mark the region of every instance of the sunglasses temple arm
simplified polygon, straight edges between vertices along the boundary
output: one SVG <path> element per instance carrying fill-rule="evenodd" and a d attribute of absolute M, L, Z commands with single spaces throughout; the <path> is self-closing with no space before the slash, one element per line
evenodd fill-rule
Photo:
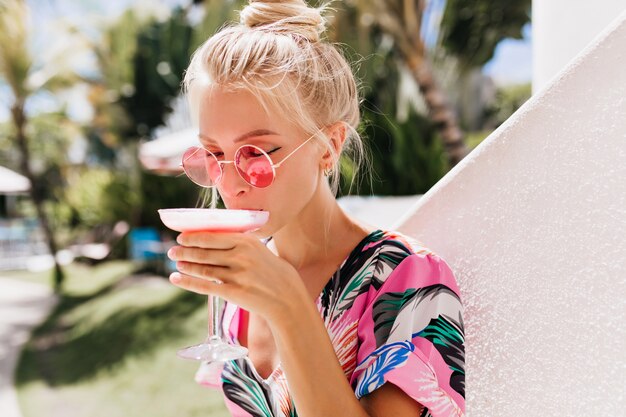
<path fill-rule="evenodd" d="M 290 153 L 277 163 L 272 166 L 275 168 L 281 167 L 279 166 L 292 155 L 309 141 L 316 136 L 314 134 L 296 148 Z"/>

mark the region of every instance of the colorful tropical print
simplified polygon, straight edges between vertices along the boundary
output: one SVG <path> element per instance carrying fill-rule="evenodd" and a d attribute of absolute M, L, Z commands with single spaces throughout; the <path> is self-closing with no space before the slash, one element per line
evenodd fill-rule
<path fill-rule="evenodd" d="M 394 384 L 424 407 L 420 417 L 465 416 L 465 362 L 463 308 L 458 287 L 453 273 L 444 260 L 415 240 L 397 232 L 376 230 L 363 239 L 344 261 L 328 282 L 316 302 L 345 375 L 357 398 L 367 395 L 387 382 Z M 196 375 L 196 382 L 222 391 L 228 408 L 234 417 L 292 417 L 297 415 L 288 387 L 287 380 L 280 366 L 265 380 L 258 374 L 248 357 L 221 364 L 202 364 Z M 233 343 L 239 343 L 238 337 L 242 311 L 237 305 L 227 304 L 224 325 Z"/>

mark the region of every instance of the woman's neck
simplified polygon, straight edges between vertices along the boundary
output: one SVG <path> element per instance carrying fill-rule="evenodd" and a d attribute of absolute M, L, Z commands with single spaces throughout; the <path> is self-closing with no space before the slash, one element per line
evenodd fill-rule
<path fill-rule="evenodd" d="M 367 233 L 368 227 L 358 223 L 349 217 L 340 207 L 327 184 L 323 184 L 321 189 L 304 208 L 295 220 L 274 234 L 273 238 L 268 247 L 298 270 L 303 269 L 333 257 L 345 250 L 345 246 L 356 237 Z"/>

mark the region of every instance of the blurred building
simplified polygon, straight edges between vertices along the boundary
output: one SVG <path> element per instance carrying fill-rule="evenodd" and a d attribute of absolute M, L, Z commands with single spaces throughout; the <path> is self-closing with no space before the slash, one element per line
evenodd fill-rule
<path fill-rule="evenodd" d="M 26 177 L 0 165 L 0 217 L 9 217 L 14 213 L 17 196 L 27 193 L 30 189 L 31 185 L 29 180 Z"/>

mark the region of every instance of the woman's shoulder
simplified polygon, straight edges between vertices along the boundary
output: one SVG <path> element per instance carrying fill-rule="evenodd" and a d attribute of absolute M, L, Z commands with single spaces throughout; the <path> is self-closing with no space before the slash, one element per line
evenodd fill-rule
<path fill-rule="evenodd" d="M 407 267 L 397 268 L 403 265 L 411 264 L 422 259 L 432 264 L 440 261 L 438 255 L 418 240 L 395 230 L 378 229 L 369 233 L 362 241 L 342 269 L 343 280 L 346 285 L 351 287 L 355 285 L 354 281 L 358 281 L 361 292 L 372 285 L 377 291 L 390 276 L 403 275 Z M 351 285 L 345 282 L 351 280 Z"/>
<path fill-rule="evenodd" d="M 413 286 L 420 285 L 432 285 L 438 282 L 456 290 L 458 288 L 454 274 L 446 261 L 436 252 L 417 239 L 395 230 L 378 229 L 368 235 L 358 254 L 354 258 L 351 272 L 356 274 L 365 273 L 372 277 L 362 283 L 368 286 L 372 286 L 371 290 L 379 290 L 387 281 L 391 280 Z"/>
<path fill-rule="evenodd" d="M 354 257 L 364 263 L 378 262 L 383 261 L 388 264 L 392 270 L 402 262 L 407 257 L 414 255 L 418 255 L 422 257 L 439 257 L 436 253 L 421 242 L 414 238 L 395 230 L 378 229 L 369 233 L 360 246 Z"/>
<path fill-rule="evenodd" d="M 371 242 L 372 246 L 380 247 L 380 252 L 387 252 L 402 251 L 408 254 L 433 255 L 437 254 L 420 241 L 415 238 L 411 237 L 396 230 L 378 229 L 370 233 Z"/>
<path fill-rule="evenodd" d="M 378 249 L 372 259 L 377 266 L 374 272 L 371 282 L 378 292 L 385 285 L 384 291 L 403 291 L 403 288 L 432 287 L 445 286 L 459 295 L 459 287 L 454 273 L 447 262 L 437 253 L 415 238 L 394 230 L 380 230 L 376 245 Z"/>

